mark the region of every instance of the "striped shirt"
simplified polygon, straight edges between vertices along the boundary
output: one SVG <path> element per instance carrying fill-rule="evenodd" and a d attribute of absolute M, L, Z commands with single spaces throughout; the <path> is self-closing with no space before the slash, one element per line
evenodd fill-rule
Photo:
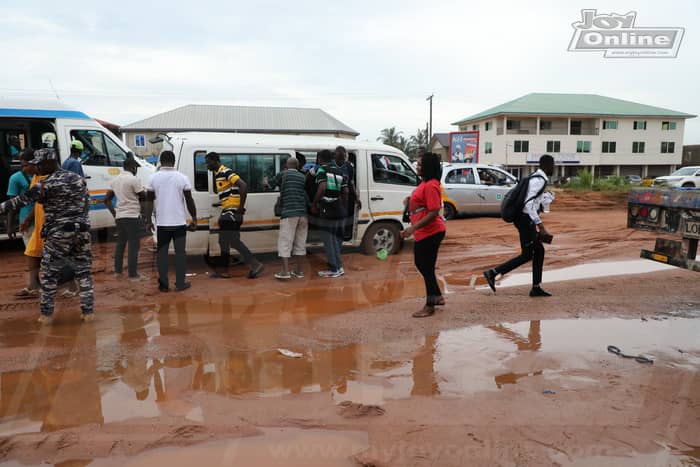
<path fill-rule="evenodd" d="M 289 169 L 279 173 L 274 179 L 270 181 L 271 188 L 281 186 L 281 219 L 292 217 L 307 216 L 308 198 L 305 189 L 306 176 L 297 170 L 293 169 Z"/>
<path fill-rule="evenodd" d="M 222 210 L 233 209 L 238 209 L 240 206 L 240 194 L 238 186 L 236 184 L 240 178 L 234 171 L 221 164 L 215 175 L 215 180 L 216 188 L 221 205 Z"/>

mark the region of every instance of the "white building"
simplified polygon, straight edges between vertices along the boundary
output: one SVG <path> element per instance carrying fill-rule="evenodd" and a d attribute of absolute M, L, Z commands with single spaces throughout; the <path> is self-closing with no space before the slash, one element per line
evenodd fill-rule
<path fill-rule="evenodd" d="M 453 123 L 462 131 L 479 131 L 479 162 L 504 166 L 519 176 L 535 171 L 540 155 L 549 154 L 554 156 L 559 168 L 554 178 L 575 175 L 579 169 L 587 167 L 598 177 L 606 175 L 639 175 L 644 177 L 666 175 L 682 163 L 684 122 L 695 115 L 592 94 L 554 94 L 532 93 Z"/>

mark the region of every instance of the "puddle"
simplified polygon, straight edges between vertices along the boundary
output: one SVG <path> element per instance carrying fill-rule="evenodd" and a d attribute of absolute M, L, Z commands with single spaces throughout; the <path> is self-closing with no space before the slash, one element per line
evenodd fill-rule
<path fill-rule="evenodd" d="M 154 450 L 134 457 L 97 460 L 90 464 L 99 467 L 123 466 L 128 467 L 150 467 L 154 466 L 189 467 L 194 465 L 211 466 L 271 467 L 283 465 L 287 467 L 350 467 L 358 465 L 351 460 L 352 456 L 360 453 L 369 447 L 368 436 L 365 432 L 353 431 L 311 430 L 279 428 L 264 428 L 264 435 L 236 439 L 232 441 L 206 443 L 191 447 L 167 448 Z"/>
<path fill-rule="evenodd" d="M 268 397 L 315 392 L 327 393 L 337 402 L 348 400 L 372 405 L 418 395 L 452 397 L 466 397 L 482 391 L 501 391 L 535 377 L 560 387 L 594 385 L 599 382 L 572 373 L 610 359 L 622 367 L 640 365 L 632 360 L 619 359 L 606 351 L 608 345 L 616 345 L 629 354 L 642 354 L 655 360 L 655 365 L 696 370 L 700 365 L 700 319 L 678 318 L 650 321 L 614 319 L 533 321 L 445 331 L 432 336 L 359 345 L 350 345 L 322 351 L 299 348 L 289 349 L 303 354 L 303 358 L 287 358 L 278 352 L 281 324 L 305 324 L 310 317 L 293 311 L 296 305 L 291 301 L 280 311 L 266 313 L 257 310 L 271 308 L 277 294 L 271 293 L 264 303 L 164 305 L 158 313 L 145 313 L 134 307 L 106 316 L 94 326 L 55 325 L 36 332 L 30 341 L 51 355 L 46 360 L 38 356 L 25 357 L 18 369 L 9 369 L 11 361 L 4 362 L 0 380 L 0 436 L 32 432 L 48 432 L 89 423 L 106 424 L 132 419 L 171 415 L 206 424 L 208 418 L 189 396 L 195 391 L 237 396 Z M 4 341 L 0 356 L 12 349 Z"/>
<path fill-rule="evenodd" d="M 573 280 L 581 280 L 623 275 L 630 275 L 672 270 L 677 269 L 675 267 L 652 261 L 640 259 L 639 260 L 617 261 L 589 263 L 557 269 L 548 270 L 546 266 L 543 275 L 543 282 L 548 283 Z M 446 282 L 451 285 L 460 286 L 475 286 L 480 289 L 487 288 L 486 280 L 479 271 L 479 274 L 469 273 L 460 274 L 455 273 L 445 276 Z M 496 283 L 499 288 L 526 285 L 531 285 L 532 275 L 531 271 L 510 273 Z"/>

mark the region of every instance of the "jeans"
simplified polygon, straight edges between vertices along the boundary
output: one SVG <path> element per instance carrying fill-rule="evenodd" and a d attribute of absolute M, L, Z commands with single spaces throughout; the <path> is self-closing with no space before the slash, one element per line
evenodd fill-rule
<path fill-rule="evenodd" d="M 221 251 L 220 264 L 222 268 L 228 268 L 230 263 L 230 249 L 232 248 L 238 251 L 246 264 L 250 266 L 254 261 L 254 256 L 246 246 L 240 239 L 240 230 L 220 230 L 219 235 L 219 243 Z"/>
<path fill-rule="evenodd" d="M 326 220 L 322 228 L 324 244 L 329 270 L 336 272 L 343 267 L 341 253 L 343 237 L 343 226 L 342 221 L 331 220 Z"/>
<path fill-rule="evenodd" d="M 521 254 L 510 260 L 495 268 L 495 271 L 500 274 L 505 274 L 515 269 L 533 259 L 533 287 L 541 285 L 545 250 L 539 239 L 535 225 L 527 214 L 521 212 L 513 223 L 519 232 L 521 248 Z"/>
<path fill-rule="evenodd" d="M 186 226 L 157 226 L 157 266 L 159 277 L 159 284 L 161 288 L 169 288 L 168 269 L 168 253 L 170 242 L 173 241 L 175 250 L 176 264 L 176 279 L 175 284 L 176 288 L 180 288 L 184 286 L 185 282 L 186 264 Z"/>
<path fill-rule="evenodd" d="M 116 223 L 118 237 L 115 249 L 114 268 L 115 272 L 121 274 L 123 270 L 123 257 L 125 249 L 128 243 L 128 269 L 129 277 L 134 278 L 138 276 L 137 268 L 138 262 L 138 256 L 140 245 L 140 239 L 139 235 L 141 227 L 141 222 L 139 218 L 117 218 Z"/>
<path fill-rule="evenodd" d="M 440 232 L 431 236 L 414 243 L 414 261 L 416 267 L 424 278 L 426 293 L 426 305 L 430 306 L 434 306 L 437 299 L 442 296 L 436 276 L 435 269 L 439 248 L 442 241 L 445 237 L 445 232 Z"/>

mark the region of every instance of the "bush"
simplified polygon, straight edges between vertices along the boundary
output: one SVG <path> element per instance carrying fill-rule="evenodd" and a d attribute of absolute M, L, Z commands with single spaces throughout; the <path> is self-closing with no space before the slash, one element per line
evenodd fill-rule
<path fill-rule="evenodd" d="M 590 170 L 585 169 L 578 172 L 577 176 L 572 178 L 570 182 L 566 186 L 566 188 L 576 191 L 627 191 L 630 186 L 625 181 L 624 177 L 618 176 L 612 176 L 600 179 L 593 180 L 593 175 Z"/>

